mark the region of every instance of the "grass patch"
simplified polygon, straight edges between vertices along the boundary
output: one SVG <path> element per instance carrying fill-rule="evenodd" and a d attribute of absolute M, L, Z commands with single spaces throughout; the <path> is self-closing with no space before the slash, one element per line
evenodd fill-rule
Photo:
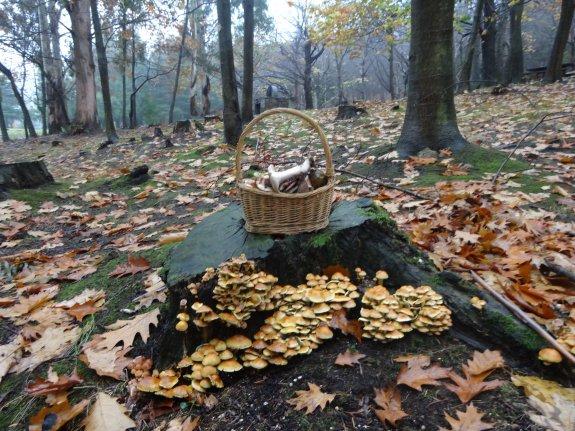
<path fill-rule="evenodd" d="M 56 194 L 59 192 L 68 192 L 69 184 L 65 183 L 52 183 L 54 184 L 49 184 L 33 189 L 14 189 L 9 191 L 9 198 L 12 199 L 25 202 L 30 205 L 34 209 L 38 209 L 44 202 L 51 201 L 55 201 L 60 199 Z"/>
<path fill-rule="evenodd" d="M 455 154 L 453 158 L 455 163 L 462 163 L 470 165 L 471 167 L 466 175 L 448 176 L 442 175 L 446 167 L 436 164 L 419 167 L 420 175 L 415 180 L 417 186 L 432 186 L 438 182 L 443 181 L 479 180 L 485 178 L 485 174 L 490 174 L 495 173 L 503 162 L 507 157 L 507 153 L 492 149 L 488 149 L 475 145 L 469 145 L 463 150 Z M 530 165 L 522 160 L 510 159 L 504 167 L 503 172 L 516 172 L 529 169 Z"/>

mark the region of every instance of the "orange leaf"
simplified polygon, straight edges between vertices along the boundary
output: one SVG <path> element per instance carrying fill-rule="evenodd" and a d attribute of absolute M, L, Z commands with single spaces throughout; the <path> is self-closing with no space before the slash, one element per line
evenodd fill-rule
<path fill-rule="evenodd" d="M 48 379 L 37 378 L 36 381 L 27 386 L 26 391 L 29 395 L 44 395 L 63 391 L 78 384 L 83 382 L 83 380 L 76 372 L 75 368 L 70 376 L 62 375 L 55 375 L 53 379 L 48 378 Z"/>
<path fill-rule="evenodd" d="M 481 431 L 488 430 L 493 428 L 493 424 L 484 422 L 482 421 L 483 413 L 480 413 L 471 403 L 465 412 L 457 411 L 457 420 L 446 413 L 445 412 L 445 417 L 451 428 L 449 429 L 441 427 L 438 431 Z"/>
<path fill-rule="evenodd" d="M 134 275 L 137 273 L 145 271 L 150 268 L 149 262 L 145 258 L 131 255 L 128 258 L 128 263 L 119 265 L 108 275 L 118 277 L 129 275 Z"/>
<path fill-rule="evenodd" d="M 366 357 L 366 355 L 355 352 L 351 352 L 348 348 L 345 353 L 340 353 L 335 360 L 335 365 L 348 366 L 352 367 L 356 364 L 360 364 L 359 360 Z"/>
<path fill-rule="evenodd" d="M 341 330 L 343 334 L 347 335 L 351 335 L 355 337 L 359 343 L 362 341 L 362 334 L 363 330 L 361 324 L 358 320 L 348 320 L 346 314 L 346 309 L 341 309 L 335 311 L 329 324 L 332 328 L 336 328 Z"/>
<path fill-rule="evenodd" d="M 31 431 L 40 431 L 44 429 L 48 429 L 51 431 L 56 431 L 62 427 L 68 422 L 79 414 L 85 409 L 89 402 L 88 400 L 83 400 L 77 404 L 71 406 L 67 399 L 63 402 L 49 407 L 43 407 L 37 414 L 30 418 L 28 430 Z M 51 425 L 49 428 L 44 427 L 48 421 Z"/>
<path fill-rule="evenodd" d="M 308 383 L 309 390 L 296 391 L 296 397 L 286 401 L 290 404 L 294 405 L 296 410 L 301 410 L 306 409 L 306 414 L 310 414 L 319 407 L 322 411 L 326 405 L 334 400 L 335 394 L 322 393 L 320 387 L 312 383 Z"/>
<path fill-rule="evenodd" d="M 445 379 L 449 376 L 451 369 L 442 367 L 438 365 L 434 364 L 426 368 L 429 363 L 429 358 L 421 355 L 419 356 L 414 356 L 412 360 L 408 360 L 406 364 L 402 366 L 397 378 L 397 384 L 403 384 L 419 391 L 421 391 L 423 385 L 440 385 L 439 379 Z"/>
<path fill-rule="evenodd" d="M 467 403 L 477 395 L 482 392 L 494 389 L 502 385 L 504 382 L 500 380 L 493 380 L 485 382 L 484 380 L 488 374 L 476 375 L 466 375 L 465 378 L 453 372 L 449 373 L 449 377 L 456 385 L 448 384 L 444 384 L 445 387 L 456 394 L 462 403 Z"/>
<path fill-rule="evenodd" d="M 339 273 L 347 277 L 349 277 L 349 270 L 346 268 L 340 265 L 331 265 L 324 268 L 323 269 L 323 274 L 331 278 L 335 273 Z"/>
<path fill-rule="evenodd" d="M 388 422 L 395 427 L 397 421 L 407 416 L 407 413 L 402 410 L 400 392 L 396 386 L 389 386 L 384 389 L 374 389 L 375 393 L 374 402 L 382 409 L 376 409 L 375 413 L 382 423 Z"/>
<path fill-rule="evenodd" d="M 487 372 L 489 372 L 497 368 L 502 368 L 505 364 L 504 360 L 499 351 L 484 350 L 484 352 L 474 351 L 472 359 L 467 361 L 467 365 L 463 367 L 464 369 L 464 373 L 470 375 L 481 375 Z"/>

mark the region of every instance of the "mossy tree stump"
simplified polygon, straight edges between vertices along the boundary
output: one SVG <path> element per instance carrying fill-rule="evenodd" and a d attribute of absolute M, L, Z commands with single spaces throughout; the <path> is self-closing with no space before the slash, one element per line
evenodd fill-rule
<path fill-rule="evenodd" d="M 208 217 L 192 229 L 187 239 L 171 250 L 165 274 L 170 293 L 159 330 L 153 345 L 155 363 L 168 366 L 182 357 L 184 348 L 189 352 L 201 339 L 199 332 L 178 333 L 174 328 L 181 299 L 186 299 L 189 306 L 195 301 L 186 286 L 191 282 L 199 279 L 207 267 L 217 267 L 220 263 L 243 253 L 249 259 L 255 260 L 259 269 L 279 277 L 279 283 L 296 285 L 304 282 L 307 273 L 321 274 L 324 269 L 333 265 L 344 266 L 352 275 L 355 267 L 362 267 L 371 277 L 379 269 L 385 269 L 390 274 L 385 286 L 393 290 L 403 285 L 430 285 L 443 296 L 446 304 L 453 312 L 454 327 L 450 330 L 453 335 L 477 347 L 496 347 L 511 351 L 516 355 L 532 353 L 543 346 L 543 341 L 538 335 L 518 321 L 501 304 L 454 273 L 437 270 L 429 259 L 408 240 L 385 211 L 376 208 L 369 199 L 337 203 L 331 214 L 329 227 L 319 232 L 282 237 L 247 233 L 243 227 L 242 209 L 235 204 Z M 477 296 L 488 302 L 482 311 L 471 306 L 470 298 Z M 199 291 L 201 302 L 209 302 L 210 290 Z M 241 332 L 236 328 L 232 333 Z"/>

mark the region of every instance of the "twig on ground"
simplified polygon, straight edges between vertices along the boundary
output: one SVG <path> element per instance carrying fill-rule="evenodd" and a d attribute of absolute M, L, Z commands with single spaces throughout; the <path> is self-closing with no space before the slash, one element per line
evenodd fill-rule
<path fill-rule="evenodd" d="M 575 364 L 575 357 L 566 347 L 561 344 L 550 334 L 515 304 L 496 291 L 490 286 L 478 275 L 474 271 L 470 271 L 472 278 L 486 290 L 495 298 L 509 309 L 512 313 L 549 343 L 552 347 L 558 351 L 568 360 L 573 364 Z"/>
<path fill-rule="evenodd" d="M 359 174 L 343 169 L 336 168 L 335 170 L 336 172 L 356 177 L 368 181 L 372 182 L 382 187 L 393 189 L 418 198 L 418 199 L 431 200 L 431 198 L 417 193 L 410 190 L 406 189 L 390 184 Z"/>
<path fill-rule="evenodd" d="M 508 153 L 507 157 L 501 164 L 497 171 L 492 180 L 492 184 L 495 184 L 497 180 L 500 175 L 502 170 L 512 156 L 517 150 L 525 140 L 528 137 L 544 122 L 558 119 L 575 115 L 574 113 L 549 113 L 544 115 L 515 145 L 512 151 Z M 553 115 L 557 115 L 556 117 L 550 117 Z"/>

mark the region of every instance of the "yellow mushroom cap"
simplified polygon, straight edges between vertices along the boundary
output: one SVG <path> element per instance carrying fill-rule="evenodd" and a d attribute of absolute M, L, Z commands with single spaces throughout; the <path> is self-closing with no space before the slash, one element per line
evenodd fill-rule
<path fill-rule="evenodd" d="M 325 325 L 321 325 L 316 329 L 315 333 L 318 338 L 322 340 L 324 340 L 331 339 L 333 336 L 333 332 Z"/>
<path fill-rule="evenodd" d="M 182 312 L 176 316 L 178 320 L 189 321 L 190 317 L 188 313 Z"/>
<path fill-rule="evenodd" d="M 186 331 L 188 328 L 188 324 L 186 321 L 182 320 L 180 320 L 176 325 L 176 330 L 182 332 Z"/>
<path fill-rule="evenodd" d="M 226 340 L 226 344 L 229 349 L 236 350 L 241 350 L 249 348 L 252 344 L 251 340 L 243 335 L 238 334 L 231 337 L 230 337 Z"/>
<path fill-rule="evenodd" d="M 230 359 L 228 360 L 223 361 L 218 365 L 217 369 L 224 372 L 233 372 L 241 370 L 243 368 L 241 364 L 237 361 L 234 359 Z"/>
<path fill-rule="evenodd" d="M 262 369 L 268 366 L 268 362 L 262 358 L 257 358 L 250 362 L 250 366 L 256 369 Z"/>
<path fill-rule="evenodd" d="M 214 366 L 218 365 L 221 361 L 218 354 L 215 351 L 214 353 L 210 353 L 205 356 L 202 361 L 203 366 Z"/>
<path fill-rule="evenodd" d="M 560 363 L 562 360 L 562 358 L 560 354 L 557 350 L 550 348 L 544 348 L 539 351 L 538 358 L 540 360 L 546 364 L 556 363 Z"/>

